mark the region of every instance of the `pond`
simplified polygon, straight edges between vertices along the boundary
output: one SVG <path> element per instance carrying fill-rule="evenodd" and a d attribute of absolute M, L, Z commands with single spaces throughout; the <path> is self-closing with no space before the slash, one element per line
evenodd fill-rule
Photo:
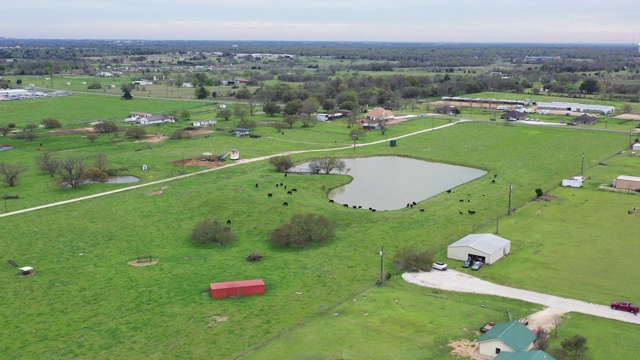
<path fill-rule="evenodd" d="M 428 162 L 405 157 L 385 156 L 383 157 L 373 157 L 349 159 L 343 159 L 346 165 L 345 173 L 354 178 L 350 183 L 335 189 L 329 193 L 329 198 L 338 203 L 361 206 L 365 209 L 372 208 L 378 210 L 395 210 L 404 208 L 410 203 L 422 201 L 477 178 L 485 175 L 487 171 L 472 168 L 441 163 Z M 289 170 L 290 172 L 303 171 L 309 171 L 307 163 L 303 163 Z"/>
<path fill-rule="evenodd" d="M 109 178 L 106 183 L 117 184 L 133 183 L 141 181 L 140 180 L 140 178 L 139 178 L 135 176 L 114 176 Z"/>

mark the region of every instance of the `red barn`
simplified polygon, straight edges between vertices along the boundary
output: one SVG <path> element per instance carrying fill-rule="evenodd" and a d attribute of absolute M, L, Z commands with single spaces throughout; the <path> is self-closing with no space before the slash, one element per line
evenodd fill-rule
<path fill-rule="evenodd" d="M 266 287 L 264 281 L 261 279 L 255 279 L 253 280 L 249 280 L 215 283 L 211 283 L 210 286 L 211 296 L 214 298 L 223 298 L 235 296 L 240 296 L 262 294 L 266 293 Z"/>

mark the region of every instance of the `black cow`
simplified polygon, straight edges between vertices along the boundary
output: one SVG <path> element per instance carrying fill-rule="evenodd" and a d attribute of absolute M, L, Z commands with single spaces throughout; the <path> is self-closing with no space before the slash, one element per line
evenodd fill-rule
<path fill-rule="evenodd" d="M 353 205 L 352 207 L 353 209 L 357 209 L 357 206 Z"/>
<path fill-rule="evenodd" d="M 350 206 L 347 204 L 343 204 L 343 206 L 348 208 Z"/>
<path fill-rule="evenodd" d="M 416 205 L 418 204 L 414 201 L 413 203 L 412 201 L 412 205 Z"/>
<path fill-rule="evenodd" d="M 453 191 L 450 189 L 445 192 L 450 193 Z"/>
<path fill-rule="evenodd" d="M 460 199 L 459 202 L 464 202 L 464 200 L 462 199 Z"/>
<path fill-rule="evenodd" d="M 293 194 L 292 191 L 287 191 L 287 192 L 288 195 L 292 195 Z"/>
<path fill-rule="evenodd" d="M 292 188 L 291 191 L 293 192 L 297 192 L 297 189 L 296 188 Z"/>
<path fill-rule="evenodd" d="M 227 220 L 226 222 L 229 226 L 231 224 L 231 220 Z"/>
<path fill-rule="evenodd" d="M 332 199 L 329 200 L 330 203 L 334 203 L 334 200 Z"/>
<path fill-rule="evenodd" d="M 272 193 L 268 193 L 268 198 L 272 198 L 273 194 L 272 196 Z"/>
<path fill-rule="evenodd" d="M 424 212 L 425 210 L 424 209 L 420 209 L 420 212 Z"/>
<path fill-rule="evenodd" d="M 356 208 L 361 209 L 362 209 L 362 206 L 359 206 Z"/>
<path fill-rule="evenodd" d="M 259 188 L 259 184 L 257 182 L 255 185 L 256 188 Z"/>
<path fill-rule="evenodd" d="M 284 206 L 288 206 L 288 203 L 287 202 L 283 202 L 282 206 L 283 205 Z"/>
<path fill-rule="evenodd" d="M 491 182 L 492 183 L 494 183 L 495 185 L 496 182 L 494 178 Z"/>
<path fill-rule="evenodd" d="M 471 215 L 475 215 L 476 211 L 472 210 L 468 210 L 468 214 Z"/>

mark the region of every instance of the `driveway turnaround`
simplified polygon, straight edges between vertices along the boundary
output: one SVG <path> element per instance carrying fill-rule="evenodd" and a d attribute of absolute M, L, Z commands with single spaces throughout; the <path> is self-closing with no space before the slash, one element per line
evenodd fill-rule
<path fill-rule="evenodd" d="M 602 305 L 525 290 L 495 284 L 455 270 L 439 271 L 408 273 L 403 273 L 403 279 L 408 282 L 425 287 L 457 292 L 463 292 L 498 296 L 526 301 L 554 308 L 566 312 L 576 312 L 631 323 L 640 324 L 640 317 L 628 312 L 613 310 L 607 305 Z M 611 299 L 614 301 L 623 299 Z"/>

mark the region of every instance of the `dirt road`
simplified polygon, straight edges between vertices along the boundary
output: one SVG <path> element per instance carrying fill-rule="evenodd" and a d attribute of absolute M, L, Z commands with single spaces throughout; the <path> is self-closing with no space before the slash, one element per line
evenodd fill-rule
<path fill-rule="evenodd" d="M 439 271 L 412 273 L 403 273 L 403 280 L 421 286 L 450 291 L 483 294 L 492 295 L 521 300 L 546 306 L 565 312 L 575 312 L 632 323 L 640 324 L 640 317 L 631 313 L 613 310 L 607 305 L 595 304 L 577 300 L 499 285 L 453 270 Z M 614 301 L 623 299 L 611 299 Z"/>

